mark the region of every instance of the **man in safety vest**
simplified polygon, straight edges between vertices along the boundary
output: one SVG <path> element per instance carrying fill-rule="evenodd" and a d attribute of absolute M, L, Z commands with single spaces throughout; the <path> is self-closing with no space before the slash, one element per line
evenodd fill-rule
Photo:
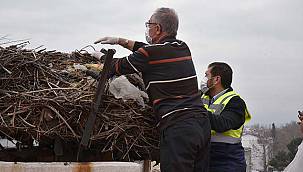
<path fill-rule="evenodd" d="M 228 64 L 219 62 L 210 63 L 205 74 L 205 81 L 201 85 L 201 89 L 203 93 L 202 98 L 204 106 L 209 112 L 209 116 L 211 124 L 211 141 L 210 164 L 210 172 L 246 172 L 246 165 L 244 153 L 244 148 L 242 147 L 241 138 L 243 131 L 243 127 L 251 118 L 244 101 L 237 93 L 235 93 L 231 87 L 232 79 L 232 69 Z"/>

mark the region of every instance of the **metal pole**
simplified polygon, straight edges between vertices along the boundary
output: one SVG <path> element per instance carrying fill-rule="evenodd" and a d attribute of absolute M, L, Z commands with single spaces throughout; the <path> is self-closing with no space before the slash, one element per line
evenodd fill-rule
<path fill-rule="evenodd" d="M 92 103 L 91 111 L 89 116 L 86 122 L 85 128 L 83 132 L 82 137 L 79 148 L 78 152 L 78 156 L 77 158 L 79 161 L 79 156 L 81 160 L 81 152 L 84 150 L 82 149 L 86 149 L 90 139 L 91 135 L 92 134 L 96 118 L 96 116 L 99 111 L 100 106 L 102 102 L 102 96 L 104 95 L 105 85 L 108 78 L 107 78 L 109 73 L 111 69 L 111 64 L 113 57 L 114 53 L 115 55 L 115 51 L 114 49 L 110 49 L 107 51 L 105 51 L 103 48 L 102 52 L 106 52 L 106 55 L 104 66 L 101 72 L 101 77 L 98 78 L 98 83 L 96 92 L 94 100 Z"/>

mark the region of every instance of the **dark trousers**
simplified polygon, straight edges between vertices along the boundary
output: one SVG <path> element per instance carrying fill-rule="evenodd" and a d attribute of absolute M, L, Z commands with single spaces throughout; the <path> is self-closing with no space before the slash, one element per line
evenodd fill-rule
<path fill-rule="evenodd" d="M 160 164 L 161 172 L 208 172 L 209 162 L 210 135 L 210 123 L 208 118 L 202 116 L 197 115 L 177 122 L 170 126 L 161 130 L 160 147 Z"/>
<path fill-rule="evenodd" d="M 211 145 L 210 162 L 210 172 L 245 172 L 246 170 L 246 165 L 244 152 L 244 148 L 243 148 L 241 143 L 236 144 L 220 143 L 213 143 L 212 141 Z"/>

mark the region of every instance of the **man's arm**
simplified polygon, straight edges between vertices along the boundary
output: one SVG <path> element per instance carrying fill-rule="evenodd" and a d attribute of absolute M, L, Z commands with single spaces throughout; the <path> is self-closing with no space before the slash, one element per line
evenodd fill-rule
<path fill-rule="evenodd" d="M 115 75 L 119 75 L 135 73 L 144 72 L 146 69 L 147 71 L 148 59 L 149 61 L 148 56 L 149 56 L 147 52 L 144 48 L 143 46 L 147 44 L 140 42 L 139 42 L 117 37 L 103 37 L 94 42 L 95 44 L 99 43 L 103 44 L 120 45 L 132 51 L 133 51 L 133 53 L 126 57 L 122 58 L 114 58 L 112 63 L 111 70 L 109 77 Z"/>
<path fill-rule="evenodd" d="M 134 48 L 135 41 L 126 39 L 124 38 L 118 38 L 118 44 L 125 48 L 130 49 L 128 50 L 133 51 L 133 46 Z"/>
<path fill-rule="evenodd" d="M 95 44 L 99 43 L 104 44 L 119 45 L 130 50 L 134 52 L 135 51 L 136 51 L 141 47 L 147 44 L 144 43 L 135 41 L 123 38 L 115 37 L 103 37 L 99 39 L 94 42 L 94 44 Z"/>
<path fill-rule="evenodd" d="M 145 43 L 136 41 L 130 40 L 123 38 L 118 38 L 118 44 L 124 47 L 125 48 L 129 49 L 129 50 L 134 52 L 138 50 L 140 48 L 148 44 Z"/>
<path fill-rule="evenodd" d="M 245 103 L 239 96 L 235 96 L 229 101 L 220 115 L 215 115 L 210 112 L 208 113 L 211 124 L 211 129 L 216 131 L 217 132 L 223 132 L 227 131 L 231 129 L 235 129 L 234 130 L 239 128 L 244 124 L 245 120 L 245 111 L 246 107 Z"/>
<path fill-rule="evenodd" d="M 135 41 L 133 48 L 132 52 L 133 50 L 133 52 L 138 50 L 140 48 L 146 45 L 148 45 L 148 44 L 141 42 Z"/>
<path fill-rule="evenodd" d="M 112 65 L 111 68 L 111 76 L 116 75 L 121 75 L 134 73 L 145 72 L 148 68 L 148 60 L 149 62 L 148 53 L 143 48 L 139 48 L 139 49 L 128 56 L 121 58 L 117 58 L 113 59 Z"/>

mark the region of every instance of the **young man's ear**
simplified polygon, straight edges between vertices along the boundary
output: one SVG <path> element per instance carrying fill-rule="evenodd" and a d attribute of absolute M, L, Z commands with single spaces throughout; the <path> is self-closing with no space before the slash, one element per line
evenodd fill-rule
<path fill-rule="evenodd" d="M 215 79 L 216 83 L 222 84 L 221 83 L 221 77 L 220 76 L 216 76 Z"/>

